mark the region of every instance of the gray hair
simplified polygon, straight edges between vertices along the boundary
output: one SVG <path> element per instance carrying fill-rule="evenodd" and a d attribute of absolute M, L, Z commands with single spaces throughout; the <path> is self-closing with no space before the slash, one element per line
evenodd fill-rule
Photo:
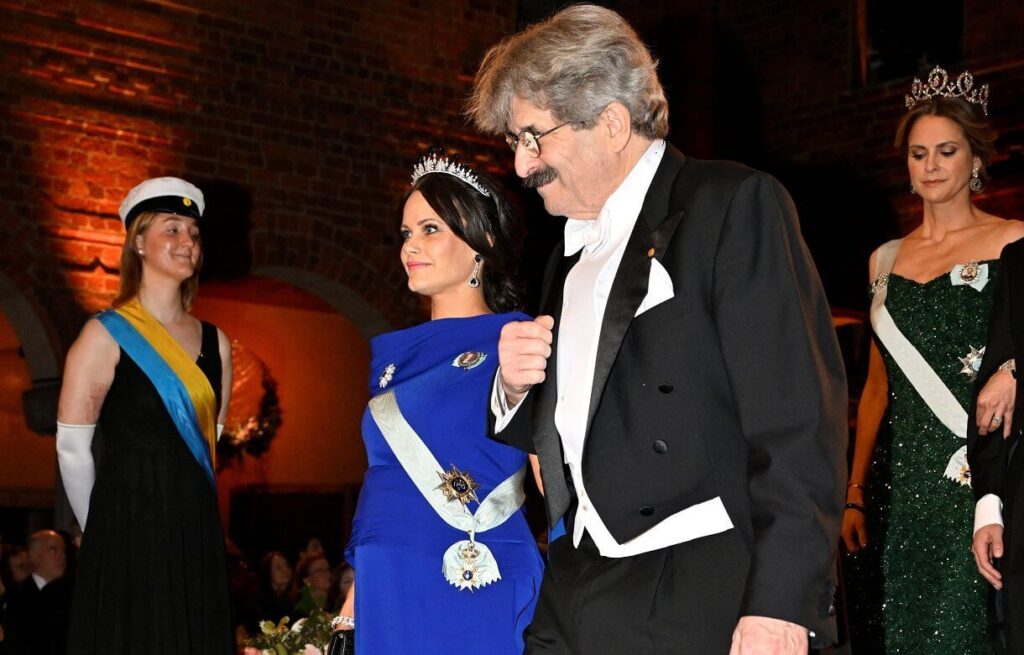
<path fill-rule="evenodd" d="M 633 130 L 647 138 L 662 138 L 668 133 L 668 104 L 656 71 L 657 63 L 631 26 L 614 11 L 593 5 L 575 5 L 563 10 L 492 47 L 484 57 L 476 76 L 466 111 L 481 131 L 494 134 L 505 132 L 510 121 L 512 98 L 517 97 L 552 113 L 557 122 L 576 122 L 592 128 L 602 111 L 611 102 L 618 101 L 629 110 Z"/>

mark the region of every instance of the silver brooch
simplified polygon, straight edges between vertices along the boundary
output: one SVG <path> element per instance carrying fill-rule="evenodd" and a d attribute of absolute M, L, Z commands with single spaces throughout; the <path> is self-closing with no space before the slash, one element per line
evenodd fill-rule
<path fill-rule="evenodd" d="M 461 354 L 452 361 L 452 367 L 459 367 L 465 370 L 469 370 L 478 366 L 486 360 L 487 354 L 483 352 L 473 351 L 468 351 Z"/>
<path fill-rule="evenodd" d="M 871 287 L 871 293 L 875 294 L 886 287 L 888 282 L 889 274 L 881 274 L 872 282 Z"/>
<path fill-rule="evenodd" d="M 378 383 L 379 388 L 386 388 L 393 378 L 396 368 L 394 364 L 388 364 L 385 368 L 383 373 L 380 377 Z"/>
<path fill-rule="evenodd" d="M 974 346 L 970 346 L 970 352 L 964 357 L 958 357 L 959 361 L 964 365 L 960 372 L 968 377 L 972 381 L 975 379 L 980 368 L 985 350 L 985 346 L 978 350 Z"/>

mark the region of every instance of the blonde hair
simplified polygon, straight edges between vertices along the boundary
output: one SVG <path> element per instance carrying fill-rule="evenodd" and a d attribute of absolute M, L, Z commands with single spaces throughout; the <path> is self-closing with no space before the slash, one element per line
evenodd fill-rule
<path fill-rule="evenodd" d="M 116 308 L 137 297 L 142 281 L 143 263 L 135 244 L 136 238 L 144 234 L 161 212 L 143 212 L 134 218 L 128 228 L 121 254 L 120 279 L 119 291 L 111 305 Z M 187 311 L 191 309 L 197 294 L 199 282 L 199 274 L 203 261 L 201 242 L 198 238 L 197 243 L 200 247 L 199 257 L 192 276 L 182 282 L 180 289 L 182 308 Z"/>
<path fill-rule="evenodd" d="M 487 52 L 476 75 L 472 94 L 465 110 L 481 131 L 494 134 L 505 132 L 510 121 L 512 98 L 517 97 L 552 113 L 557 123 L 574 121 L 585 127 L 592 127 L 603 109 L 616 100 L 630 111 L 632 128 L 639 134 L 652 139 L 665 137 L 668 132 L 668 103 L 656 72 L 657 63 L 631 26 L 615 12 L 595 5 L 574 5 L 503 40 Z"/>

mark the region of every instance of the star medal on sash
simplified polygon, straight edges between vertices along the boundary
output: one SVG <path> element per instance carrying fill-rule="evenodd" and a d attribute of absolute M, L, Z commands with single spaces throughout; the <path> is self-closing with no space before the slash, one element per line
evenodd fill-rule
<path fill-rule="evenodd" d="M 450 470 L 446 472 L 437 472 L 442 481 L 435 489 L 441 490 L 448 502 L 455 500 L 459 501 L 464 507 L 471 501 L 480 502 L 475 492 L 480 486 L 468 472 L 461 472 L 452 464 Z"/>
<path fill-rule="evenodd" d="M 964 357 L 957 358 L 964 366 L 959 372 L 965 375 L 972 381 L 975 379 L 980 368 L 985 350 L 985 346 L 980 349 L 970 346 L 970 352 Z"/>
<path fill-rule="evenodd" d="M 459 367 L 467 371 L 483 363 L 487 357 L 487 354 L 483 352 L 473 351 L 468 351 L 461 354 L 453 360 L 452 365 L 454 367 Z"/>
<path fill-rule="evenodd" d="M 380 377 L 378 383 L 379 388 L 386 388 L 393 378 L 396 368 L 394 364 L 388 364 L 385 368 L 383 373 Z"/>

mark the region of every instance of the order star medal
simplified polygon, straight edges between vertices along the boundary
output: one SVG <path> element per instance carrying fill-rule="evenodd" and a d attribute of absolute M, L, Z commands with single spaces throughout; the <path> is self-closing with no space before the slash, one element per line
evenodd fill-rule
<path fill-rule="evenodd" d="M 441 490 L 448 502 L 455 500 L 459 501 L 464 507 L 471 501 L 480 502 L 475 492 L 480 486 L 468 472 L 461 472 L 452 464 L 448 472 L 437 472 L 442 482 L 435 488 Z"/>
<path fill-rule="evenodd" d="M 966 375 L 972 382 L 976 377 L 981 365 L 985 350 L 985 346 L 980 349 L 970 346 L 970 352 L 964 357 L 958 357 L 958 360 L 964 365 L 960 373 Z"/>

